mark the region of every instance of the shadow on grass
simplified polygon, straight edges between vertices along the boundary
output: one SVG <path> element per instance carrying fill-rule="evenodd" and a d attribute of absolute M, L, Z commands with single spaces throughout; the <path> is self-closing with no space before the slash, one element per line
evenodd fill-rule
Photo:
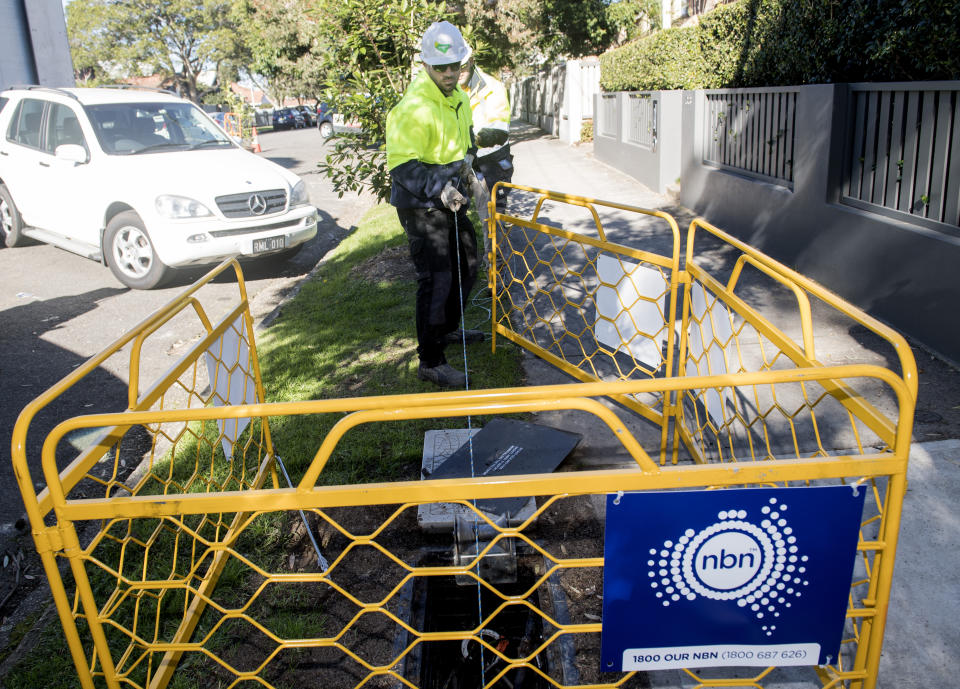
<path fill-rule="evenodd" d="M 437 392 L 437 387 L 418 379 L 414 312 L 416 284 L 412 271 L 370 270 L 377 262 L 408 262 L 405 236 L 391 206 L 380 206 L 369 214 L 355 233 L 342 242 L 267 330 L 259 336 L 258 348 L 263 380 L 268 400 L 289 401 Z M 482 420 L 457 418 L 378 423 L 354 428 L 340 441 L 319 480 L 327 485 L 418 478 L 425 430 L 477 426 Z M 447 347 L 447 357 L 452 365 L 468 372 L 471 388 L 501 388 L 522 384 L 518 352 L 513 345 L 501 344 L 494 354 L 488 343 Z M 284 458 L 295 482 L 310 464 L 325 435 L 342 414 L 288 416 L 270 420 L 277 453 Z M 485 311 L 469 296 L 464 320 L 469 327 L 488 318 Z M 370 276 L 384 273 L 383 280 Z"/>

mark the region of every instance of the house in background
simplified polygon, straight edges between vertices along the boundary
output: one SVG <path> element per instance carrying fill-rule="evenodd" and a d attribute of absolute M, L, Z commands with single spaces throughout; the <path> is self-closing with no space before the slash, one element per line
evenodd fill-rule
<path fill-rule="evenodd" d="M 273 104 L 267 96 L 264 91 L 253 86 L 249 87 L 233 82 L 230 86 L 231 91 L 242 99 L 243 103 L 251 105 L 254 109 L 268 108 L 272 108 Z"/>
<path fill-rule="evenodd" d="M 718 6 L 732 2 L 734 0 L 661 0 L 661 8 L 662 28 L 669 28 L 679 26 L 684 26 L 697 23 L 700 16 L 714 9 Z"/>
<path fill-rule="evenodd" d="M 129 77 L 122 79 L 122 83 L 144 88 L 161 89 L 177 92 L 176 86 L 172 78 L 157 74 L 134 77 Z"/>

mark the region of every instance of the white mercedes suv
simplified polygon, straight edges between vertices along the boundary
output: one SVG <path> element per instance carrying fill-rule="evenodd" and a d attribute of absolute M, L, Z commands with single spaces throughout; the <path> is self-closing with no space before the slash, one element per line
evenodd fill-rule
<path fill-rule="evenodd" d="M 305 184 L 297 175 L 240 147 L 197 106 L 168 92 L 115 88 L 68 88 L 22 87 L 0 92 L 0 240 L 13 247 L 30 237 L 106 263 L 122 283 L 138 290 L 159 286 L 177 267 L 217 262 L 228 257 L 291 254 L 317 233 L 317 211 L 309 202 Z"/>

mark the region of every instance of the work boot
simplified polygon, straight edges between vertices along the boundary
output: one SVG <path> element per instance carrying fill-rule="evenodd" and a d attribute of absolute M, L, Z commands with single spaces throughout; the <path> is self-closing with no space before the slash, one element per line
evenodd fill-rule
<path fill-rule="evenodd" d="M 462 342 L 465 334 L 466 343 L 469 344 L 483 342 L 485 338 L 484 332 L 479 330 L 464 330 L 458 329 L 445 335 L 445 344 L 458 344 Z"/>
<path fill-rule="evenodd" d="M 419 379 L 432 382 L 440 387 L 464 387 L 466 384 L 466 377 L 464 373 L 458 371 L 448 364 L 444 363 L 434 367 L 427 367 L 420 363 L 417 374 Z"/>

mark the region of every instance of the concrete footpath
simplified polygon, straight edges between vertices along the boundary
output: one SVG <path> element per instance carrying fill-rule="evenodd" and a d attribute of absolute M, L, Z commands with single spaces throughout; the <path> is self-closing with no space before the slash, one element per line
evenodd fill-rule
<path fill-rule="evenodd" d="M 920 371 L 920 391 L 898 553 L 879 680 L 883 689 L 943 688 L 959 684 L 952 674 L 960 664 L 960 574 L 960 548 L 956 547 L 960 523 L 960 387 L 960 374 L 952 367 L 912 343 Z M 594 159 L 591 144 L 570 147 L 528 125 L 514 123 L 515 183 L 549 190 L 671 212 L 683 230 L 693 216 L 689 210 L 677 207 L 671 199 L 652 192 L 634 179 Z M 853 363 L 865 354 L 865 344 L 855 331 L 828 328 L 817 339 L 822 337 L 829 355 L 823 363 Z M 527 371 L 529 384 L 561 382 L 555 368 L 538 364 L 529 357 Z M 647 248 L 631 242 L 629 228 L 617 228 L 611 240 L 639 248 Z M 580 231 L 565 220 L 563 227 Z M 592 224 L 585 217 L 583 227 Z"/>

